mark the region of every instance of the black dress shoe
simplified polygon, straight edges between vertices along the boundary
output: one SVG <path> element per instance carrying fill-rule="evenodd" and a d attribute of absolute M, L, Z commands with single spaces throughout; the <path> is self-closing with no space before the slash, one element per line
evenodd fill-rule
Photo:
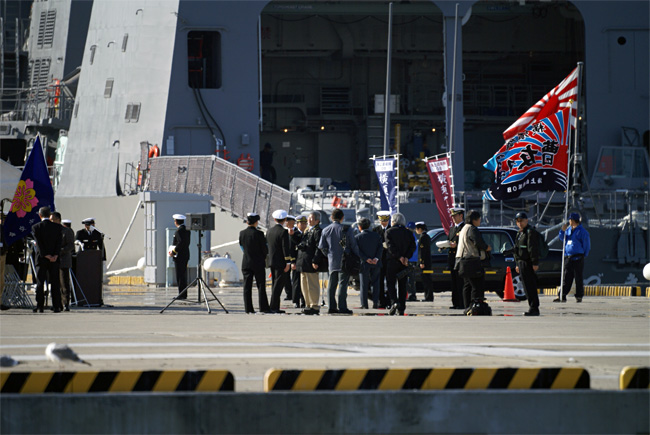
<path fill-rule="evenodd" d="M 181 300 L 185 300 L 187 299 L 187 295 L 185 294 L 181 295 L 179 294 L 176 298 L 176 299 Z"/>
<path fill-rule="evenodd" d="M 246 314 L 255 314 L 255 311 L 253 310 L 251 311 L 246 311 Z"/>
<path fill-rule="evenodd" d="M 398 308 L 398 304 L 396 303 L 395 303 L 390 307 L 389 311 L 389 315 L 395 315 L 395 312 L 396 314 Z"/>
<path fill-rule="evenodd" d="M 372 307 L 372 309 L 378 309 L 380 308 L 379 304 L 373 304 Z"/>
<path fill-rule="evenodd" d="M 410 296 L 408 299 L 408 301 L 412 302 L 417 301 L 418 301 L 417 297 L 413 295 L 414 296 Z"/>
<path fill-rule="evenodd" d="M 52 310 L 54 311 L 52 312 L 56 313 L 60 313 L 62 310 L 60 308 L 56 308 Z"/>
<path fill-rule="evenodd" d="M 283 314 L 287 312 L 283 310 L 282 310 L 272 310 L 270 311 L 274 314 Z"/>
<path fill-rule="evenodd" d="M 398 313 L 400 316 L 404 316 L 405 314 L 405 312 L 403 311 L 398 311 Z"/>
<path fill-rule="evenodd" d="M 339 314 L 350 315 L 354 314 L 353 313 L 353 311 L 348 309 L 344 309 L 346 310 L 339 310 Z"/>
<path fill-rule="evenodd" d="M 575 297 L 577 303 L 581 303 L 582 301 L 582 297 Z"/>
<path fill-rule="evenodd" d="M 44 313 L 44 308 L 42 307 L 36 307 L 38 308 L 34 308 L 33 311 L 34 313 L 41 312 L 39 313 Z"/>
<path fill-rule="evenodd" d="M 65 311 L 68 312 L 70 311 L 70 308 L 68 304 L 65 306 Z"/>
<path fill-rule="evenodd" d="M 339 310 L 335 308 L 331 308 L 329 309 L 328 310 L 328 314 L 338 314 L 339 312 Z"/>
<path fill-rule="evenodd" d="M 11 307 L 6 305 L 2 304 L 4 305 L 0 305 L 0 310 L 5 311 L 5 310 L 9 310 L 10 308 Z"/>
<path fill-rule="evenodd" d="M 540 316 L 540 314 L 539 310 L 532 310 L 532 309 L 524 313 L 524 316 Z"/>
<path fill-rule="evenodd" d="M 555 299 L 551 302 L 559 303 L 557 302 L 567 302 L 567 301 L 566 297 L 559 298 L 559 297 Z"/>

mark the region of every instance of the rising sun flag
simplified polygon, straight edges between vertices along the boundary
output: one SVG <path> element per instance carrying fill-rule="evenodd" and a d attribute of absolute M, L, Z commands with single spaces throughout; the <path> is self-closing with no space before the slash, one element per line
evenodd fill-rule
<path fill-rule="evenodd" d="M 10 210 L 7 216 L 3 227 L 5 244 L 8 246 L 30 234 L 32 226 L 40 221 L 38 211 L 40 207 L 48 206 L 54 211 L 54 194 L 47 168 L 41 144 L 40 137 L 37 137 L 26 163 L 14 195 Z"/>
<path fill-rule="evenodd" d="M 484 167 L 494 173 L 495 177 L 493 184 L 485 191 L 484 198 L 491 200 L 504 200 L 517 198 L 524 191 L 564 191 L 567 187 L 568 146 L 571 129 L 570 123 L 571 113 L 571 106 L 527 127 L 505 143 L 494 156 L 485 163 Z"/>

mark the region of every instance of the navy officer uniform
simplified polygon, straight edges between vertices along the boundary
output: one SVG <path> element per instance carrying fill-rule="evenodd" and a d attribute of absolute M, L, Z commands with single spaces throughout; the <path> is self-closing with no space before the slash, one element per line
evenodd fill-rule
<path fill-rule="evenodd" d="M 260 218 L 258 214 L 254 213 L 248 213 L 247 218 L 247 223 L 248 227 L 240 232 L 239 237 L 239 244 L 243 252 L 242 267 L 242 273 L 244 282 L 243 291 L 245 313 L 255 313 L 252 301 L 252 291 L 253 279 L 255 279 L 258 291 L 258 295 L 259 311 L 266 313 L 270 312 L 268 300 L 265 287 L 266 282 L 265 263 L 268 249 L 264 233 L 257 228 Z"/>
<path fill-rule="evenodd" d="M 271 269 L 272 283 L 272 291 L 270 303 L 271 312 L 276 313 L 285 313 L 280 308 L 280 299 L 286 277 L 286 272 L 290 269 L 291 263 L 291 254 L 289 234 L 284 225 L 287 215 L 286 210 L 277 210 L 273 212 L 272 216 L 276 224 L 268 230 L 266 236 L 269 252 L 269 265 Z"/>
<path fill-rule="evenodd" d="M 86 227 L 76 232 L 75 240 L 81 243 L 83 250 L 98 250 L 102 251 L 102 259 L 106 261 L 106 257 L 103 240 L 103 234 L 94 227 L 95 222 L 94 218 L 87 218 L 82 221 L 82 224 Z"/>
<path fill-rule="evenodd" d="M 380 211 L 376 213 L 380 223 L 371 230 L 380 235 L 383 245 L 383 250 L 381 260 L 381 264 L 379 281 L 380 289 L 379 297 L 380 303 L 379 308 L 390 307 L 390 299 L 385 289 L 386 269 L 387 264 L 386 257 L 386 251 L 385 236 L 386 230 L 390 228 L 390 211 Z"/>
<path fill-rule="evenodd" d="M 173 217 L 175 225 L 177 229 L 174 234 L 173 239 L 173 246 L 169 253 L 173 258 L 174 261 L 179 294 L 176 299 L 187 299 L 187 267 L 190 257 L 189 245 L 191 236 L 184 223 L 186 217 L 181 214 L 174 214 Z"/>
<path fill-rule="evenodd" d="M 427 232 L 427 227 L 425 222 L 416 222 L 415 227 L 416 232 L 419 236 L 417 253 L 418 255 L 418 265 L 422 273 L 422 282 L 424 289 L 425 297 L 425 301 L 432 301 L 434 300 L 432 268 L 431 251 L 431 239 Z"/>
<path fill-rule="evenodd" d="M 456 261 L 456 256 L 460 232 L 465 224 L 464 219 L 465 208 L 454 207 L 449 210 L 454 224 L 450 229 L 448 235 L 448 240 L 450 244 L 448 251 L 448 268 L 450 272 L 451 282 L 451 295 L 452 305 L 449 309 L 464 309 L 465 307 L 463 296 L 463 279 L 459 277 L 458 272 L 455 267 Z"/>

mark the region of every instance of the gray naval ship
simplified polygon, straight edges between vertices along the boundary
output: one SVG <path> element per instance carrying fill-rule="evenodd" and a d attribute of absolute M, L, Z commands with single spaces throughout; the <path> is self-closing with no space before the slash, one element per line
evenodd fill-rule
<path fill-rule="evenodd" d="M 421 158 L 451 151 L 457 203 L 483 211 L 489 226 L 513 226 L 515 212 L 525 209 L 539 228 L 547 229 L 551 241 L 564 217 L 566 194 L 571 211 L 581 211 L 594 243 L 585 270 L 586 283 L 646 284 L 641 273 L 650 256 L 648 238 L 650 200 L 648 150 L 649 106 L 649 13 L 647 1 L 395 1 L 379 1 L 1 0 L 0 142 L 2 160 L 20 168 L 40 134 L 56 193 L 56 207 L 78 227 L 82 218 L 93 216 L 106 235 L 110 270 L 128 268 L 145 256 L 145 282 L 161 285 L 169 278 L 169 263 L 165 257 L 172 212 L 216 213 L 217 230 L 209 232 L 206 242 L 239 259 L 234 243 L 246 212 L 257 211 L 268 226 L 273 209 L 329 211 L 335 205 L 344 206 L 346 213 L 372 215 L 380 207 L 371 157 L 385 154 L 385 142 L 400 158 L 400 209 L 410 221 L 424 220 L 431 228 L 441 225 Z M 481 167 L 503 144 L 502 131 L 571 72 L 579 61 L 584 63 L 579 104 L 578 138 L 567 192 L 526 193 L 516 200 L 486 203 L 481 196 L 494 175 Z M 10 183 L 17 179 L 14 171 L 3 166 L 2 178 Z"/>

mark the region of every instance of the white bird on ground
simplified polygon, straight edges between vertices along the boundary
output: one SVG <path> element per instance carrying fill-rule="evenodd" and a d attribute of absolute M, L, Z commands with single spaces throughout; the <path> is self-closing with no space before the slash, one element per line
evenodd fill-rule
<path fill-rule="evenodd" d="M 77 362 L 89 365 L 90 366 L 91 364 L 81 359 L 71 348 L 64 344 L 57 345 L 56 343 L 50 343 L 45 350 L 45 354 L 47 358 L 51 361 L 60 363 L 65 362 Z"/>
<path fill-rule="evenodd" d="M 16 360 L 11 357 L 12 356 L 7 355 L 4 355 L 0 356 L 0 367 L 13 367 L 21 363 L 20 362 Z"/>

